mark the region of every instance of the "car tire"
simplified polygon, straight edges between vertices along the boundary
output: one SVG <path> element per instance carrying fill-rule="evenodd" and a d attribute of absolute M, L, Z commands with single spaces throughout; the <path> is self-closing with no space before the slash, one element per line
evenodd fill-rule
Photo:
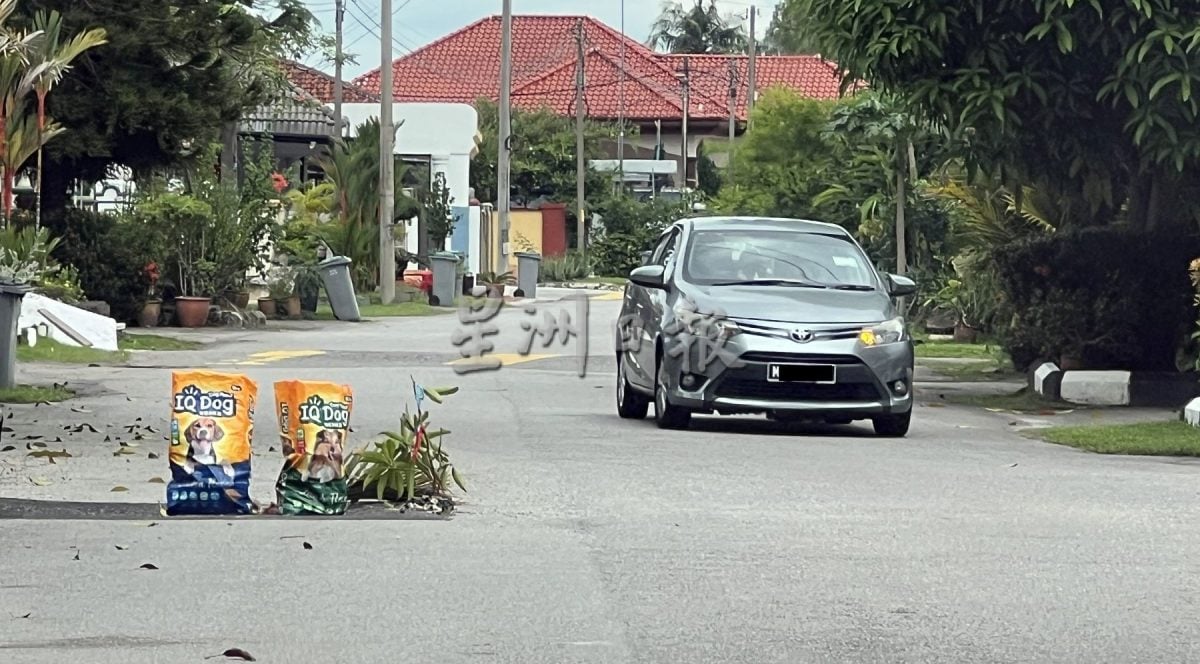
<path fill-rule="evenodd" d="M 912 413 L 911 409 L 902 414 L 890 415 L 878 417 L 873 419 L 873 423 L 875 434 L 882 437 L 901 438 L 906 436 L 910 427 Z"/>
<path fill-rule="evenodd" d="M 686 429 L 690 423 L 691 412 L 686 409 L 670 404 L 665 385 L 665 370 L 663 365 L 660 361 L 656 370 L 655 391 L 655 419 L 659 429 Z"/>
<path fill-rule="evenodd" d="M 634 389 L 629 383 L 624 370 L 624 359 L 622 355 L 618 355 L 617 364 L 617 388 L 616 393 L 618 414 L 624 419 L 644 419 L 648 412 L 650 400 L 645 396 Z"/>

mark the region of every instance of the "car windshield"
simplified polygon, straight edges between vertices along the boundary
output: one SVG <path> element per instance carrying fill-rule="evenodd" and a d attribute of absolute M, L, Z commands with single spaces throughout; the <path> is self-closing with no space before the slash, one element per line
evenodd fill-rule
<path fill-rule="evenodd" d="M 850 286 L 875 288 L 876 282 L 875 273 L 855 244 L 847 238 L 808 232 L 787 230 L 707 230 L 694 232 L 691 237 L 684 270 L 686 279 L 695 284 L 712 285 L 760 281 L 786 285 L 791 284 L 829 287 Z"/>

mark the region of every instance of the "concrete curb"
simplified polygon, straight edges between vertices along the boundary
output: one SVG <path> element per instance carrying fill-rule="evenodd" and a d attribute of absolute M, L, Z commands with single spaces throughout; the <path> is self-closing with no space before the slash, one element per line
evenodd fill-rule
<path fill-rule="evenodd" d="M 1058 400 L 1078 405 L 1103 406 L 1159 407 L 1177 408 L 1179 403 L 1185 403 L 1200 397 L 1200 382 L 1192 375 L 1161 372 L 1100 371 L 1063 371 L 1050 362 L 1040 365 L 1031 376 L 1032 388 L 1040 395 L 1051 400 Z"/>

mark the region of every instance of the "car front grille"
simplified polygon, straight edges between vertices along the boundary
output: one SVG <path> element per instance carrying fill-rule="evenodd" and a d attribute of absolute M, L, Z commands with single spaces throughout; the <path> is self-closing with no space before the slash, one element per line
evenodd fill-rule
<path fill-rule="evenodd" d="M 879 393 L 873 384 L 857 382 L 830 384 L 792 383 L 773 383 L 762 379 L 735 377 L 726 377 L 716 389 L 715 396 L 719 398 L 781 400 L 832 402 L 874 401 L 879 399 Z"/>
<path fill-rule="evenodd" d="M 746 362 L 766 364 L 770 363 L 787 364 L 795 363 L 847 365 L 861 365 L 862 361 L 857 357 L 849 355 L 828 355 L 793 353 L 751 352 L 746 352 L 739 359 Z"/>

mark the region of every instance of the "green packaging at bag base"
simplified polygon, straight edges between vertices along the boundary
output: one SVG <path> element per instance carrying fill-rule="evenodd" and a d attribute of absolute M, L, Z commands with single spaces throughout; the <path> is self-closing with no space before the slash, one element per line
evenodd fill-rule
<path fill-rule="evenodd" d="M 344 473 L 344 451 L 349 430 L 349 418 L 353 402 L 352 391 L 349 386 L 322 382 L 296 381 L 282 381 L 275 384 L 275 396 L 285 462 L 276 484 L 277 501 L 282 515 L 339 515 L 345 513 L 349 503 L 347 483 Z"/>

